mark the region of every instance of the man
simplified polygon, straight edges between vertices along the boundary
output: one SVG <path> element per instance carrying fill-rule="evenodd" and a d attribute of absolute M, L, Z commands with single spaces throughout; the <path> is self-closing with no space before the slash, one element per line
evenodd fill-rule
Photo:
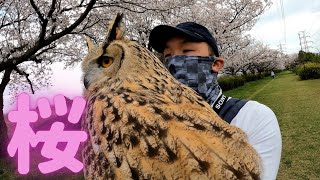
<path fill-rule="evenodd" d="M 282 144 L 279 126 L 275 115 L 271 109 L 264 105 L 254 101 L 241 100 L 224 96 L 217 82 L 217 78 L 218 72 L 224 67 L 224 61 L 220 56 L 216 41 L 207 28 L 194 22 L 188 22 L 179 24 L 175 27 L 164 25 L 157 26 L 150 32 L 149 42 L 152 48 L 165 56 L 165 64 L 173 76 L 181 82 L 197 91 L 211 106 L 217 113 L 220 117 L 229 123 L 238 127 L 244 131 L 248 136 L 249 143 L 256 149 L 261 158 L 263 170 L 261 177 L 264 180 L 272 180 L 276 179 L 280 161 Z"/>
<path fill-rule="evenodd" d="M 274 79 L 275 78 L 275 74 L 273 70 L 272 69 L 271 74 L 272 79 Z"/>

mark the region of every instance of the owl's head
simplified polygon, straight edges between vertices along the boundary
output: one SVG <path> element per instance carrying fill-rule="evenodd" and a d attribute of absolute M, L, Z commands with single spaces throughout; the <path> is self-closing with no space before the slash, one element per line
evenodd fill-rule
<path fill-rule="evenodd" d="M 87 38 L 88 51 L 89 53 L 82 62 L 82 70 L 84 74 L 84 84 L 87 90 L 89 90 L 94 87 L 109 86 L 116 81 L 121 81 L 129 77 L 138 80 L 144 77 L 149 77 L 153 74 L 157 74 L 160 69 L 166 70 L 159 59 L 144 47 L 133 41 L 124 38 L 122 23 L 123 14 L 118 14 L 109 25 L 108 32 L 104 42 L 96 48 L 93 43 Z"/>
<path fill-rule="evenodd" d="M 93 85 L 110 78 L 115 77 L 117 73 L 121 66 L 121 62 L 124 57 L 124 50 L 122 47 L 115 44 L 114 41 L 119 41 L 123 40 L 123 34 L 120 28 L 121 22 L 124 15 L 118 14 L 109 25 L 108 32 L 104 42 L 97 47 L 93 43 L 87 36 L 88 55 L 83 59 L 82 64 L 82 70 L 84 74 L 83 80 L 86 89 Z"/>

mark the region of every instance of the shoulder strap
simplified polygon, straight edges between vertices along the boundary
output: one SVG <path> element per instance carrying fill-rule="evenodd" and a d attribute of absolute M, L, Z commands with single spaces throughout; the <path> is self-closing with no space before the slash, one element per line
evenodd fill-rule
<path fill-rule="evenodd" d="M 233 118 L 237 115 L 240 110 L 248 101 L 249 100 L 242 100 L 235 98 L 230 98 L 229 100 L 227 99 L 229 98 L 222 94 L 215 102 L 212 106 L 215 112 L 224 120 L 230 124 Z"/>

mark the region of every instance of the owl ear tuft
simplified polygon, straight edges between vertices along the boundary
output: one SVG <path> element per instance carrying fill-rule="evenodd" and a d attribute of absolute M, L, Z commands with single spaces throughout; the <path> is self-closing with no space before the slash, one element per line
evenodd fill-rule
<path fill-rule="evenodd" d="M 86 39 L 86 43 L 88 48 L 88 52 L 91 52 L 94 48 L 95 50 L 95 46 L 91 39 L 87 36 L 85 37 Z"/>
<path fill-rule="evenodd" d="M 108 34 L 106 38 L 106 43 L 108 44 L 115 40 L 118 40 L 123 39 L 124 33 L 123 27 L 120 25 L 122 25 L 123 15 L 122 13 L 118 13 L 110 23 L 109 26 L 108 30 Z"/>

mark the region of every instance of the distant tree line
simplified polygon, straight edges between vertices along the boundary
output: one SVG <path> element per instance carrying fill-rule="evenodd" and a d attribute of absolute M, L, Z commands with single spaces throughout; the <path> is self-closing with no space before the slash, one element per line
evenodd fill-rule
<path fill-rule="evenodd" d="M 320 77 L 320 53 L 317 53 L 300 51 L 299 52 L 297 56 L 294 61 L 293 61 L 289 64 L 288 64 L 286 68 L 292 70 L 298 75 L 299 75 L 302 80 L 311 79 L 319 79 Z"/>

